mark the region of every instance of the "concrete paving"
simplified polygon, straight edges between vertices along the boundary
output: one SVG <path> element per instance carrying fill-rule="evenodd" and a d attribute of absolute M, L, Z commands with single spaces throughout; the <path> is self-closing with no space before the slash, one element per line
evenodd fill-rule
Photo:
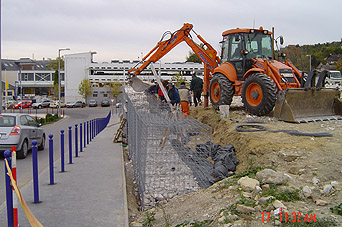
<path fill-rule="evenodd" d="M 124 173 L 124 166 L 121 143 L 117 144 L 113 143 L 113 137 L 119 126 L 119 118 L 113 114 L 107 127 L 93 139 L 83 152 L 79 152 L 79 157 L 73 157 L 73 164 L 68 164 L 68 157 L 66 154 L 65 167 L 66 172 L 60 174 L 60 160 L 56 161 L 54 166 L 54 171 L 55 185 L 49 185 L 49 171 L 47 168 L 39 177 L 39 198 L 41 203 L 33 204 L 33 187 L 31 182 L 24 186 L 21 190 L 24 199 L 35 216 L 43 226 L 51 227 L 98 226 L 105 227 L 128 226 L 128 217 L 126 191 Z M 0 226 L 7 226 L 7 220 L 6 205 L 0 206 Z M 30 226 L 24 212 L 20 206 L 19 211 L 19 223 L 21 227 Z"/>

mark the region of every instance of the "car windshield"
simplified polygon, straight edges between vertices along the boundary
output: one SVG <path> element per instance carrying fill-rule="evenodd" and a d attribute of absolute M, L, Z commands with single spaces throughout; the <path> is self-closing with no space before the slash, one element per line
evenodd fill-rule
<path fill-rule="evenodd" d="M 337 79 L 341 79 L 342 77 L 341 72 L 337 71 L 338 72 L 331 72 L 331 78 Z"/>
<path fill-rule="evenodd" d="M 15 126 L 15 118 L 14 116 L 10 116 L 0 115 L 0 127 L 11 127 Z"/>

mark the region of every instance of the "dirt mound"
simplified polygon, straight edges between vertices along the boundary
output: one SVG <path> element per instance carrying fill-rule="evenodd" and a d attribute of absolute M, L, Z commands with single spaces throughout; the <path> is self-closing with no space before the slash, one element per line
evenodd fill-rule
<path fill-rule="evenodd" d="M 229 118 L 221 119 L 218 111 L 201 107 L 192 107 L 190 111 L 192 117 L 212 127 L 212 142 L 221 145 L 232 144 L 235 148 L 237 157 L 240 163 L 237 167 L 237 174 L 254 169 L 269 167 L 285 174 L 291 179 L 284 187 L 302 193 L 304 187 L 311 192 L 310 197 L 304 197 L 299 201 L 282 201 L 291 213 L 296 212 L 316 214 L 318 218 L 332 218 L 336 223 L 341 224 L 342 220 L 341 216 L 332 213 L 330 208 L 338 205 L 342 202 L 341 185 L 342 174 L 340 165 L 342 160 L 341 140 L 342 132 L 342 121 L 321 122 L 302 124 L 292 124 L 278 121 L 271 117 L 257 117 L 246 114 L 244 110 L 238 107 L 231 110 Z M 225 226 L 219 223 L 231 223 L 235 225 L 259 226 L 263 225 L 261 219 L 261 210 L 248 215 L 243 214 L 236 217 L 232 213 L 223 216 L 223 212 L 233 205 L 246 199 L 243 193 L 236 184 L 228 184 L 223 180 L 206 189 L 202 189 L 194 193 L 179 196 L 167 201 L 161 201 L 160 206 L 148 212 L 156 220 L 150 222 L 155 226 L 174 226 L 198 221 L 202 223 L 206 220 L 211 220 L 210 226 Z M 239 132 L 235 128 L 242 124 L 255 124 L 260 125 L 270 130 L 294 130 L 307 133 L 331 133 L 332 137 L 297 136 L 282 132 L 259 131 L 255 132 Z M 139 221 L 146 221 L 146 212 L 141 214 Z M 321 200 L 327 203 L 323 206 L 315 204 Z M 224 217 L 229 217 L 230 221 L 219 222 Z"/>

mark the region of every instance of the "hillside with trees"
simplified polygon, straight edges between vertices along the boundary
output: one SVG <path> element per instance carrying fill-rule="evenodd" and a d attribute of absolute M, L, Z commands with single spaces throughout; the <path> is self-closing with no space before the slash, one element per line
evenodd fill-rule
<path fill-rule="evenodd" d="M 324 65 L 328 64 L 331 65 L 336 65 L 336 69 L 342 71 L 342 58 L 341 60 L 342 52 L 342 46 L 341 42 L 333 42 L 331 43 L 318 44 L 310 45 L 302 45 L 304 46 L 296 45 L 290 45 L 282 49 L 281 52 L 286 53 L 287 59 L 291 61 L 295 66 L 301 70 L 305 71 L 309 71 L 310 67 L 310 55 L 311 57 L 311 61 L 312 69 L 317 68 L 321 63 Z"/>
<path fill-rule="evenodd" d="M 280 52 L 286 53 L 287 57 L 285 58 L 290 61 L 299 69 L 303 71 L 310 71 L 310 55 L 311 57 L 311 65 L 312 69 L 317 68 L 321 64 L 325 65 L 327 64 L 331 65 L 336 66 L 336 70 L 342 71 L 342 41 L 340 42 L 335 42 L 320 44 L 320 43 L 312 45 L 290 45 L 282 48 Z M 199 59 L 194 52 L 190 51 L 188 56 L 186 58 L 186 62 L 196 62 L 201 63 L 200 57 Z M 276 51 L 276 56 L 279 55 L 279 51 Z M 277 56 L 277 60 L 283 60 L 278 57 Z"/>

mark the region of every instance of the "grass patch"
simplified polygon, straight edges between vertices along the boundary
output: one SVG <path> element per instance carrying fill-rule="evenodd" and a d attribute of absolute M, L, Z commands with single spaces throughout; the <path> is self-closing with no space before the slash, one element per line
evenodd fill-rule
<path fill-rule="evenodd" d="M 342 215 L 342 203 L 340 203 L 340 204 L 330 208 L 331 211 L 336 214 L 341 215 Z"/>
<path fill-rule="evenodd" d="M 265 189 L 262 191 L 262 195 L 263 197 L 272 196 L 279 200 L 287 202 L 295 201 L 299 201 L 303 200 L 302 196 L 300 195 L 300 191 L 299 189 L 293 190 L 289 190 L 287 189 L 283 190 L 279 190 L 275 184 L 269 184 L 270 188 L 269 189 Z"/>
<path fill-rule="evenodd" d="M 182 223 L 175 226 L 176 227 L 183 227 L 187 226 L 198 227 L 210 227 L 212 222 L 213 222 L 213 220 L 209 220 L 199 221 L 190 222 L 186 220 Z"/>
<path fill-rule="evenodd" d="M 44 125 L 53 123 L 61 119 L 62 118 L 58 118 L 58 114 L 53 114 L 55 115 L 50 114 L 46 114 L 45 118 L 39 118 L 36 120 L 38 124 Z"/>
<path fill-rule="evenodd" d="M 152 227 L 153 225 L 154 220 L 155 222 L 155 213 L 147 211 L 145 213 L 145 217 L 143 221 L 143 226 L 146 227 Z"/>

